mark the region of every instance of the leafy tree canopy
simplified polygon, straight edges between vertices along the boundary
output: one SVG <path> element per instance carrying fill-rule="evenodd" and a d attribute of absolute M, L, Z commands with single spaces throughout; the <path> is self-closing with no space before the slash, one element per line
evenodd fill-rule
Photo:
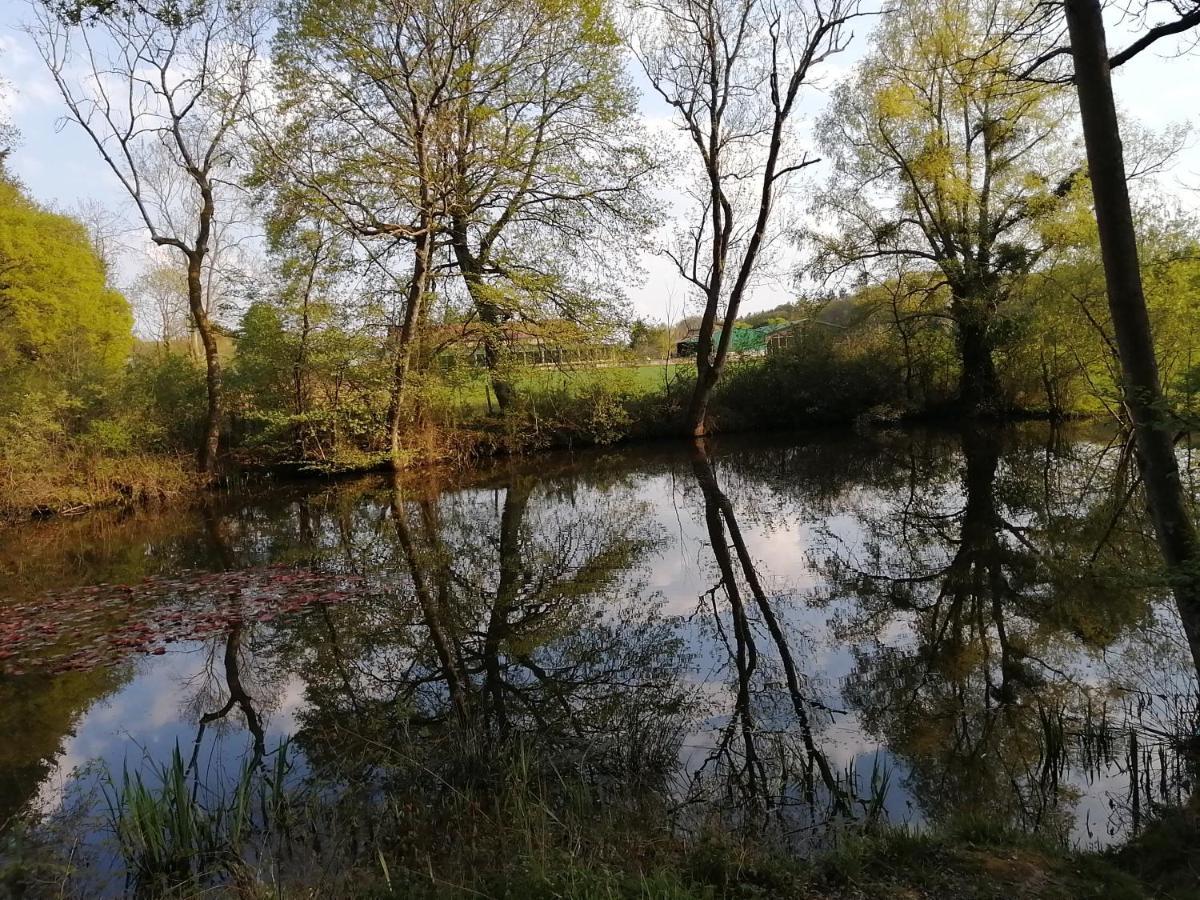
<path fill-rule="evenodd" d="M 93 248 L 83 225 L 70 217 L 48 211 L 29 200 L 15 183 L 0 179 L 0 386 L 0 412 L 10 413 L 30 393 L 61 393 L 83 398 L 120 370 L 132 347 L 132 314 L 124 297 L 107 285 L 104 267 Z"/>

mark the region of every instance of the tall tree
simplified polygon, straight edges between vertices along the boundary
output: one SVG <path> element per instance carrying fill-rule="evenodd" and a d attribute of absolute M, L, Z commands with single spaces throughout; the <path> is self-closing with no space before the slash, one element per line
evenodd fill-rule
<path fill-rule="evenodd" d="M 703 168 L 696 221 L 671 257 L 681 277 L 700 293 L 704 304 L 697 346 L 697 380 L 687 415 L 688 433 L 699 437 L 707 432 L 707 407 L 728 355 L 735 321 L 759 264 L 778 194 L 789 176 L 818 161 L 795 148 L 791 125 L 802 88 L 822 62 L 845 47 L 850 37 L 845 26 L 860 15 L 858 0 L 652 0 L 636 4 L 636 14 L 645 21 L 635 50 L 655 91 L 669 104 Z"/>
<path fill-rule="evenodd" d="M 190 314 L 204 348 L 208 402 L 204 436 L 197 458 L 200 471 L 211 474 L 216 468 L 223 405 L 221 365 L 210 297 L 213 276 L 211 254 L 238 170 L 235 128 L 246 113 L 251 92 L 256 84 L 267 15 L 253 3 L 218 0 L 184 6 L 167 0 L 161 3 L 40 3 L 31 32 L 68 108 L 68 118 L 80 126 L 128 193 L 154 244 L 178 250 L 185 268 Z"/>
<path fill-rule="evenodd" d="M 935 273 L 946 298 L 943 314 L 953 322 L 961 366 L 958 403 L 970 414 L 993 414 L 1003 411 L 993 355 L 1001 311 L 1024 278 L 1060 236 L 1052 224 L 1074 187 L 1077 163 L 1066 141 L 1069 105 L 1061 85 L 1014 82 L 1010 75 L 1017 48 L 1004 40 L 1022 10 L 997 0 L 939 0 L 931 4 L 903 0 L 883 19 L 873 51 L 857 66 L 854 77 L 839 88 L 821 126 L 822 141 L 835 166 L 821 206 L 833 222 L 833 230 L 819 229 L 816 238 L 827 272 L 856 266 L 870 270 L 907 260 L 909 268 Z"/>
<path fill-rule="evenodd" d="M 506 321 L 552 315 L 585 320 L 595 317 L 600 285 L 620 282 L 598 277 L 619 226 L 640 221 L 639 184 L 651 165 L 632 124 L 632 94 L 621 74 L 618 36 L 601 4 L 537 0 L 420 0 L 356 0 L 350 3 L 301 0 L 286 6 L 276 54 L 284 134 L 268 139 L 270 164 L 292 184 L 304 185 L 310 200 L 362 238 L 405 242 L 411 249 L 407 297 L 391 324 L 397 356 L 391 420 L 398 454 L 403 388 L 439 247 L 448 248 L 482 328 L 485 353 L 501 408 L 509 406 L 514 393 L 502 370 Z"/>
<path fill-rule="evenodd" d="M 1143 285 L 1120 132 L 1109 70 L 1164 35 L 1200 25 L 1200 6 L 1190 13 L 1180 5 L 1176 31 L 1169 24 L 1152 29 L 1110 61 L 1101 7 L 1098 0 L 1064 0 L 1065 12 L 1101 247 L 1112 325 L 1124 379 L 1123 396 L 1135 433 L 1141 471 L 1161 553 L 1171 573 L 1174 592 L 1194 660 L 1200 669 L 1200 536 L 1190 515 L 1174 449 L 1175 423 L 1163 396 Z"/>
<path fill-rule="evenodd" d="M 650 226 L 646 200 L 650 176 L 656 166 L 635 116 L 634 90 L 623 73 L 620 37 L 606 4 L 589 0 L 492 0 L 462 4 L 456 15 L 462 21 L 465 59 L 451 128 L 447 136 L 452 188 L 449 210 L 449 244 L 476 314 L 483 325 L 483 349 L 500 409 L 509 408 L 516 393 L 504 370 L 505 324 L 563 318 L 585 326 L 604 327 L 620 313 L 621 262 L 632 256 L 627 240 L 631 233 L 638 237 Z"/>
<path fill-rule="evenodd" d="M 403 303 L 389 315 L 388 327 L 393 373 L 388 419 L 392 466 L 401 466 L 405 392 L 419 329 L 432 283 L 436 243 L 446 210 L 447 178 L 442 145 L 463 57 L 461 23 L 445 4 L 434 0 L 406 3 L 395 0 L 297 0 L 284 5 L 275 47 L 277 104 L 258 119 L 260 176 L 283 198 L 283 203 L 339 227 L 371 247 L 368 262 L 378 265 L 404 251 L 408 261 L 397 270 L 380 265 L 400 283 Z"/>

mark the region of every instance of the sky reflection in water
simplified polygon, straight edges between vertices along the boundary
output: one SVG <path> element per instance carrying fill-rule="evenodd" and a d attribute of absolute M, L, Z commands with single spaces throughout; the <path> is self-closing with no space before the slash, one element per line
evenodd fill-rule
<path fill-rule="evenodd" d="M 917 825 L 974 810 L 1024 829 L 1061 831 L 1080 844 L 1108 843 L 1129 834 L 1155 796 L 1179 797 L 1191 783 L 1174 738 L 1195 732 L 1194 677 L 1169 604 L 1150 585 L 1154 555 L 1138 503 L 1128 500 L 1132 466 L 1126 452 L 1102 434 L 1056 434 L 1041 426 L 1003 432 L 850 434 L 721 440 L 707 455 L 676 444 L 543 457 L 496 467 L 461 485 L 393 485 L 375 479 L 220 496 L 201 509 L 88 518 L 11 530 L 0 541 L 0 607 L 35 602 L 41 593 L 104 583 L 133 585 L 130 605 L 73 629 L 76 642 L 124 627 L 135 612 L 151 623 L 168 602 L 137 584 L 151 575 L 189 581 L 211 571 L 308 571 L 360 578 L 347 602 L 327 602 L 317 589 L 285 589 L 293 612 L 263 614 L 262 590 L 217 581 L 173 601 L 190 614 L 223 616 L 214 637 L 130 648 L 108 666 L 55 674 L 44 650 L 0 671 L 0 822 L 7 828 L 35 811 L 52 814 L 100 773 L 167 759 L 177 744 L 197 783 L 228 781 L 243 761 L 289 737 L 314 770 L 337 758 L 347 734 L 376 736 L 402 709 L 409 728 L 437 727 L 451 709 L 464 710 L 496 733 L 525 733 L 564 747 L 585 739 L 611 756 L 610 776 L 644 763 L 628 750 L 648 734 L 675 735 L 667 789 L 679 802 L 679 828 L 710 815 L 792 834 L 800 846 L 825 822 L 872 815 Z"/>

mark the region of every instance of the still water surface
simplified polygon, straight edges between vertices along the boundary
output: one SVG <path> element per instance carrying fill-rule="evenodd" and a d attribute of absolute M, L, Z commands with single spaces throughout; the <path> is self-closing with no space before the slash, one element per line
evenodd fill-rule
<path fill-rule="evenodd" d="M 459 715 L 491 734 L 522 735 L 613 781 L 639 781 L 668 798 L 676 829 L 719 818 L 733 827 L 760 827 L 802 848 L 831 823 L 875 817 L 919 827 L 969 813 L 1091 846 L 1118 842 L 1138 827 L 1153 804 L 1187 796 L 1191 774 L 1178 748 L 1196 731 L 1195 676 L 1169 599 L 1149 576 L 1155 559 L 1127 448 L 1105 434 L 1033 426 L 1003 431 L 846 433 L 721 440 L 705 454 L 675 443 L 531 458 L 453 480 L 425 477 L 397 486 L 383 478 L 250 489 L 212 497 L 198 507 L 32 525 L 0 533 L 0 829 L 65 820 L 100 868 L 117 866 L 105 847 L 104 785 L 125 771 L 152 773 L 178 750 L 193 790 L 218 792 L 246 765 L 267 769 L 285 740 L 294 778 L 335 771 L 365 779 L 377 768 L 337 769 L 351 754 L 431 733 Z"/>

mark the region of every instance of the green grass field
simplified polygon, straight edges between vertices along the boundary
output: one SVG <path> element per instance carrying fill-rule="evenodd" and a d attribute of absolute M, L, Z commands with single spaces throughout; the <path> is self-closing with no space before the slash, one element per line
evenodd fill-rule
<path fill-rule="evenodd" d="M 670 381 L 692 371 L 691 361 L 670 364 L 637 364 L 603 367 L 528 368 L 521 371 L 516 378 L 517 389 L 533 396 L 558 390 L 582 391 L 597 385 L 603 385 L 613 391 L 635 396 L 664 391 Z M 469 379 L 447 388 L 453 403 L 464 413 L 486 414 L 488 407 L 489 386 L 486 375 L 481 372 Z"/>

